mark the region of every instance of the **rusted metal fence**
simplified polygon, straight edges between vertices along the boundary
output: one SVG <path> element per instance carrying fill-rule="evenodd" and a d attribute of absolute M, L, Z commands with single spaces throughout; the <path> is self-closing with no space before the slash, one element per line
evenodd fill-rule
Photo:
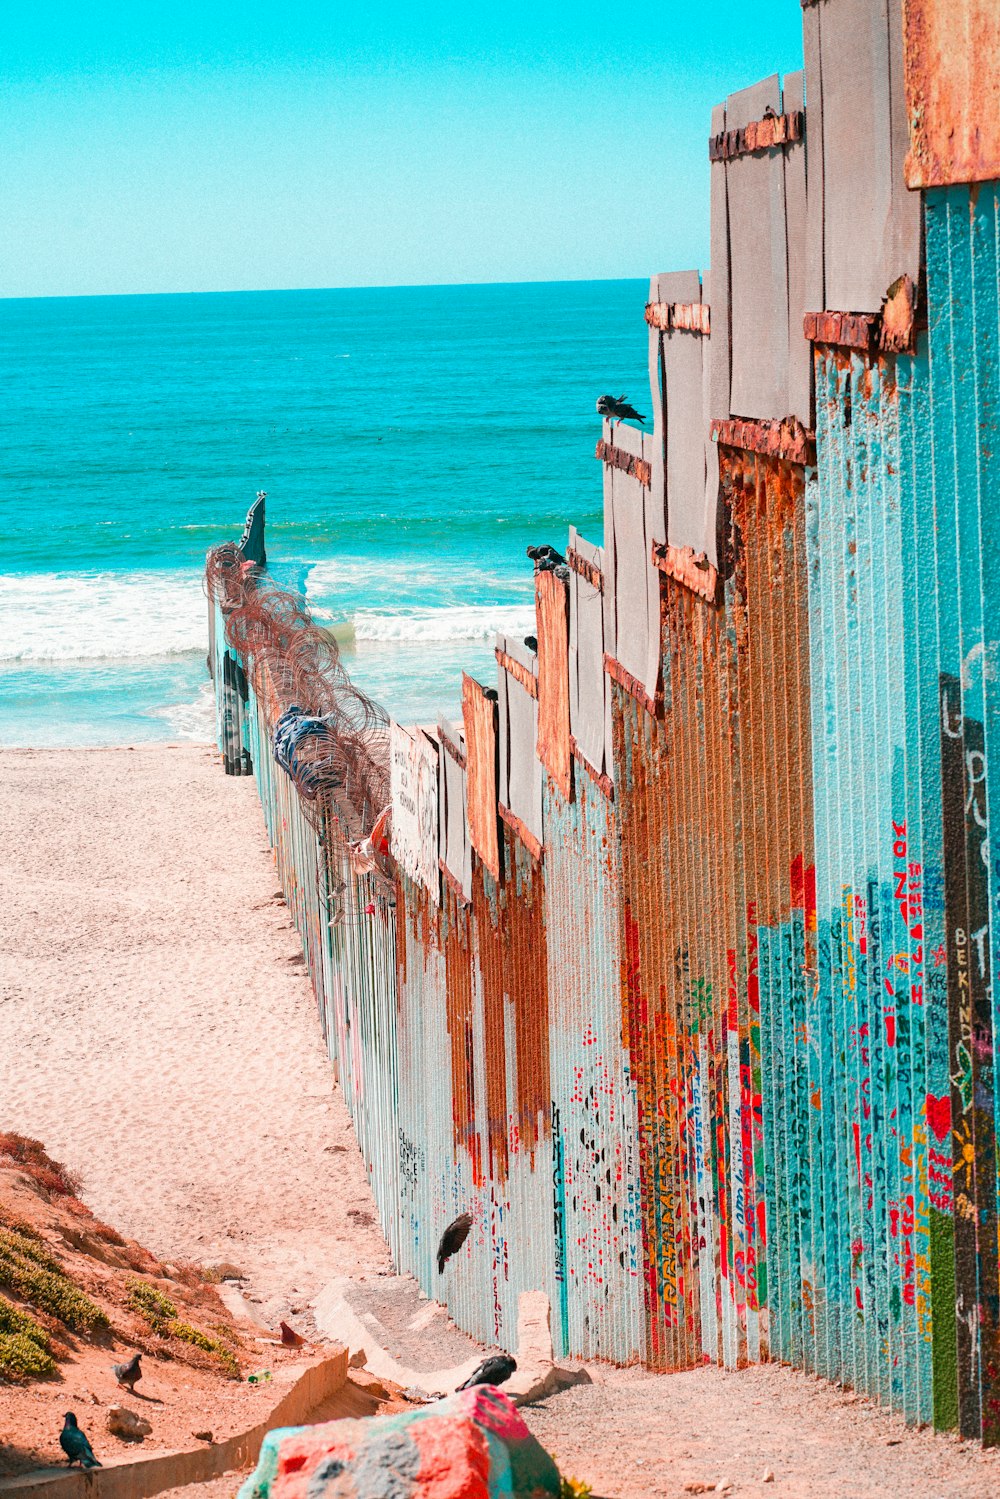
<path fill-rule="evenodd" d="M 214 567 L 210 651 L 226 770 L 256 774 L 284 889 L 303 938 L 324 1027 L 395 1259 L 479 1339 L 512 1346 L 520 1291 L 546 1291 L 559 1351 L 666 1369 L 777 1358 L 868 1392 L 917 1421 L 1000 1441 L 996 970 L 1000 962 L 1000 858 L 989 831 L 1000 819 L 998 605 L 1000 601 L 1000 217 L 997 49 L 960 49 L 937 0 L 804 0 L 806 73 L 733 94 L 711 120 L 713 272 L 654 276 L 647 308 L 654 435 L 606 422 L 600 442 L 606 521 L 599 547 L 570 531 L 565 557 L 536 564 L 537 640 L 498 639 L 496 683 L 463 682 L 463 723 L 392 733 L 391 821 L 356 789 L 384 784 L 372 769 L 304 804 L 274 735 L 284 702 L 231 625 L 247 576 Z M 440 1274 L 435 1255 L 442 1229 L 462 1211 L 475 1223 L 463 1249 Z M 989 5 L 965 0 L 967 39 L 996 32 Z M 980 101 L 951 128 L 949 99 L 970 78 Z M 299 661 L 294 615 L 283 648 Z"/>

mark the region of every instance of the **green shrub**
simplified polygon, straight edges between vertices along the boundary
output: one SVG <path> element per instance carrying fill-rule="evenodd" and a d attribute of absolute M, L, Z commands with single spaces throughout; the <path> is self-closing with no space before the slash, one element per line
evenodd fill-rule
<path fill-rule="evenodd" d="M 217 1334 L 222 1341 L 233 1347 L 239 1347 L 241 1342 L 240 1337 L 234 1328 L 228 1326 L 223 1324 L 213 1324 L 211 1329 L 213 1333 Z"/>
<path fill-rule="evenodd" d="M 0 1332 L 0 1377 L 10 1380 L 19 1380 L 42 1377 L 53 1372 L 55 1367 L 53 1359 L 34 1339 L 23 1333 Z"/>
<path fill-rule="evenodd" d="M 4 1297 L 0 1295 L 0 1335 L 18 1335 L 28 1337 L 43 1349 L 47 1349 L 49 1341 L 48 1333 L 32 1318 Z"/>
<path fill-rule="evenodd" d="M 170 1334 L 179 1339 L 216 1356 L 227 1371 L 236 1377 L 239 1372 L 238 1363 L 231 1349 L 218 1339 L 211 1337 L 194 1326 L 175 1319 L 169 1325 Z"/>
<path fill-rule="evenodd" d="M 16 1227 L 0 1227 L 0 1256 L 7 1254 L 28 1259 L 40 1267 L 53 1273 L 62 1273 L 62 1266 L 59 1260 L 52 1255 L 39 1235 L 26 1224 L 20 1224 Z"/>
<path fill-rule="evenodd" d="M 177 1309 L 167 1296 L 155 1287 L 143 1281 L 132 1280 L 127 1283 L 127 1302 L 130 1307 L 147 1321 L 153 1330 L 163 1336 L 167 1336 L 170 1322 L 177 1317 Z"/>
<path fill-rule="evenodd" d="M 108 1320 L 102 1310 L 70 1281 L 55 1258 L 35 1239 L 19 1230 L 0 1229 L 0 1284 L 7 1287 L 33 1306 L 56 1317 L 72 1330 L 86 1333 L 106 1325 Z"/>

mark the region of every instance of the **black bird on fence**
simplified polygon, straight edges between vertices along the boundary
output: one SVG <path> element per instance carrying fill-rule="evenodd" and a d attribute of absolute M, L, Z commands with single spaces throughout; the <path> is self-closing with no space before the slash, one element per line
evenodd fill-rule
<path fill-rule="evenodd" d="M 538 642 L 536 636 L 528 636 L 524 638 L 524 645 L 533 653 L 537 653 L 538 647 Z"/>
<path fill-rule="evenodd" d="M 517 1367 L 515 1359 L 506 1355 L 495 1355 L 487 1358 L 458 1389 L 463 1390 L 479 1385 L 487 1385 L 498 1386 L 509 1379 Z"/>
<path fill-rule="evenodd" d="M 464 1213 L 459 1216 L 445 1229 L 440 1241 L 437 1256 L 438 1269 L 439 1273 L 443 1273 L 447 1260 L 457 1253 L 464 1243 L 471 1229 L 473 1222 L 472 1214 Z"/>
<path fill-rule="evenodd" d="M 84 1432 L 79 1428 L 75 1414 L 67 1411 L 64 1416 L 64 1426 L 60 1434 L 60 1445 L 67 1457 L 68 1466 L 78 1461 L 84 1469 L 103 1466 L 96 1457 Z"/>
<path fill-rule="evenodd" d="M 134 1393 L 134 1386 L 142 1377 L 140 1358 L 140 1353 L 136 1352 L 132 1359 L 126 1363 L 113 1365 L 112 1369 L 118 1384 L 127 1388 Z"/>
<path fill-rule="evenodd" d="M 623 394 L 617 398 L 607 394 L 601 396 L 596 403 L 597 414 L 619 423 L 623 418 L 637 421 L 641 424 L 645 423 L 646 418 L 638 413 Z"/>
<path fill-rule="evenodd" d="M 565 559 L 552 545 L 546 544 L 539 546 L 530 546 L 526 549 L 528 557 L 538 564 L 544 561 L 551 561 L 557 564 Z"/>

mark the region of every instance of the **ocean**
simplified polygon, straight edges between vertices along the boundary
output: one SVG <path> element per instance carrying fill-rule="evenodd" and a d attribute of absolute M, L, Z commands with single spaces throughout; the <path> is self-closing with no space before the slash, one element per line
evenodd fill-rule
<path fill-rule="evenodd" d="M 238 535 L 257 490 L 266 490 L 269 569 L 336 630 L 349 673 L 399 721 L 424 723 L 459 713 L 461 670 L 493 680 L 493 633 L 528 633 L 534 612 L 529 543 L 565 544 L 570 522 L 594 542 L 602 535 L 602 477 L 593 450 L 601 431 L 594 400 L 607 390 L 649 410 L 643 281 L 590 282 L 16 300 L 0 301 L 0 464 L 0 745 L 103 745 L 214 739 L 202 573 L 207 548 Z"/>

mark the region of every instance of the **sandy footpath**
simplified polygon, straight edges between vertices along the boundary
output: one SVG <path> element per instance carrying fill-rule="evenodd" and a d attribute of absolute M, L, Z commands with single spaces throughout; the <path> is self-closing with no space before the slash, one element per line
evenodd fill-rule
<path fill-rule="evenodd" d="M 80 1176 L 87 1204 L 100 1216 L 166 1259 L 229 1259 L 250 1274 L 268 1321 L 304 1303 L 333 1275 L 373 1274 L 389 1263 L 345 1107 L 333 1084 L 297 937 L 281 898 L 252 778 L 225 778 L 216 753 L 205 745 L 135 749 L 0 751 L 0 1126 L 36 1136 Z"/>
<path fill-rule="evenodd" d="M 324 1284 L 342 1275 L 369 1282 L 390 1265 L 344 1105 L 332 1081 L 296 936 L 281 900 L 252 779 L 226 778 L 208 747 L 155 747 L 132 750 L 0 751 L 0 1126 L 37 1136 L 82 1178 L 82 1195 L 97 1214 L 166 1259 L 231 1260 L 249 1274 L 255 1313 L 273 1326 L 280 1315 L 308 1325 L 310 1301 Z M 973 1445 L 914 1431 L 865 1402 L 791 1370 L 769 1367 L 735 1375 L 709 1367 L 673 1377 L 594 1369 L 596 1384 L 572 1390 L 527 1414 L 530 1425 L 566 1468 L 609 1499 L 676 1496 L 730 1481 L 733 1493 L 804 1499 L 879 1499 L 883 1495 L 971 1499 L 1000 1489 L 1000 1458 Z M 226 1499 L 236 1488 L 235 1478 L 192 1491 L 192 1499 Z"/>

